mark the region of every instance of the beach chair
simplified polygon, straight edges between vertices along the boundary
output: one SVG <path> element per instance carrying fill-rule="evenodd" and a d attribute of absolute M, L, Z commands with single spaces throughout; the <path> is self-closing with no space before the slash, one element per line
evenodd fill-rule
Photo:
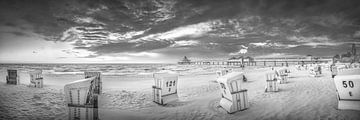
<path fill-rule="evenodd" d="M 98 96 L 95 92 L 95 86 L 96 76 L 82 80 L 78 80 L 65 85 L 64 87 L 65 97 L 65 103 L 67 104 L 68 108 L 69 115 L 69 119 L 81 119 L 98 120 Z"/>
<path fill-rule="evenodd" d="M 287 76 L 287 78 L 290 78 L 291 77 L 290 73 L 291 75 L 291 70 L 289 68 L 285 68 L 285 73 Z"/>
<path fill-rule="evenodd" d="M 295 68 L 300 71 L 301 69 L 302 71 L 301 66 L 301 65 L 295 65 Z"/>
<path fill-rule="evenodd" d="M 265 87 L 265 92 L 275 92 L 279 91 L 278 84 L 278 78 L 275 72 L 270 72 L 272 73 L 267 73 L 266 76 L 266 83 L 267 83 Z"/>
<path fill-rule="evenodd" d="M 96 76 L 94 92 L 96 94 L 101 94 L 102 92 L 102 83 L 101 76 L 101 72 L 95 72 L 91 71 L 93 72 L 86 71 L 88 72 L 84 72 L 85 79 L 88 78 L 90 78 Z"/>
<path fill-rule="evenodd" d="M 6 77 L 6 83 L 9 84 L 16 84 L 14 85 L 20 84 L 20 80 L 19 71 L 14 69 L 8 69 L 7 71 L 8 75 Z"/>
<path fill-rule="evenodd" d="M 248 97 L 247 93 L 247 89 L 242 88 L 243 80 L 243 76 L 244 76 L 242 72 L 234 72 L 230 73 L 217 79 L 218 82 L 220 86 L 221 95 L 220 106 L 225 109 L 228 113 L 233 113 L 239 111 L 245 110 L 245 109 L 249 108 Z"/>
<path fill-rule="evenodd" d="M 32 87 L 41 88 L 43 87 L 43 81 L 42 70 L 34 70 L 36 71 L 32 71 L 29 73 L 30 77 L 30 85 L 28 86 Z"/>
<path fill-rule="evenodd" d="M 330 66 L 331 74 L 333 79 L 335 76 L 336 76 L 338 71 L 337 66 Z"/>
<path fill-rule="evenodd" d="M 284 68 L 280 68 L 282 69 L 275 70 L 275 72 L 278 77 L 277 77 L 281 85 L 282 84 L 286 84 L 288 79 L 288 74 L 286 73 L 286 69 Z"/>
<path fill-rule="evenodd" d="M 165 105 L 171 102 L 178 100 L 177 88 L 178 80 L 178 75 L 177 73 L 169 72 L 161 72 L 157 73 L 154 73 L 153 76 L 155 84 L 155 85 L 152 86 L 153 94 L 153 102 L 154 102 L 161 105 Z"/>
<path fill-rule="evenodd" d="M 309 70 L 310 76 L 315 77 L 319 77 L 320 76 L 320 72 L 318 68 L 317 67 L 319 66 L 311 66 L 313 67 L 309 67 Z"/>
<path fill-rule="evenodd" d="M 337 91 L 336 90 L 338 102 L 338 109 L 343 110 L 359 110 L 360 112 L 360 75 L 358 74 L 356 75 L 339 75 L 335 76 L 334 81 Z"/>
<path fill-rule="evenodd" d="M 216 72 L 217 78 L 218 78 L 227 74 L 228 73 L 230 72 L 227 70 L 219 70 L 217 71 Z"/>

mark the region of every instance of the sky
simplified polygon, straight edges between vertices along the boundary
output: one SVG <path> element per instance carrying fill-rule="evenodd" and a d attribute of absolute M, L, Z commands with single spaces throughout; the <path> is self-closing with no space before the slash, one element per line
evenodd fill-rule
<path fill-rule="evenodd" d="M 180 60 L 185 56 L 193 60 L 206 59 L 225 59 L 235 56 L 268 57 L 295 57 L 308 55 L 319 56 L 332 56 L 345 53 L 350 50 L 351 44 L 356 44 L 358 49 L 360 48 L 360 0 L 227 0 L 37 0 L 33 1 L 27 0 L 0 0 L 0 63 L 174 63 Z"/>

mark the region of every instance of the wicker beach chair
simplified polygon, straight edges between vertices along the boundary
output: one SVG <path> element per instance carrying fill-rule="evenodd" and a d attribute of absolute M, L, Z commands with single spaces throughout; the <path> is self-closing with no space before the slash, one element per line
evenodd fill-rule
<path fill-rule="evenodd" d="M 78 80 L 65 85 L 64 87 L 65 97 L 65 102 L 67 103 L 69 115 L 69 119 L 81 119 L 98 120 L 98 96 L 95 92 L 95 86 L 96 76 L 82 80 Z"/>
<path fill-rule="evenodd" d="M 14 85 L 20 84 L 20 80 L 19 71 L 14 69 L 8 69 L 7 71 L 8 75 L 6 77 L 6 83 L 9 84 L 16 84 Z"/>
<path fill-rule="evenodd" d="M 152 86 L 153 94 L 153 101 L 161 105 L 165 105 L 166 104 L 177 100 L 178 98 L 177 90 L 178 78 L 178 73 L 164 72 L 162 73 L 154 73 L 153 76 L 155 84 L 155 85 Z"/>
<path fill-rule="evenodd" d="M 34 70 L 36 71 L 32 71 L 29 73 L 30 77 L 30 84 L 29 86 L 38 88 L 42 88 L 43 86 L 43 81 L 42 70 Z"/>
<path fill-rule="evenodd" d="M 266 76 L 266 81 L 265 92 L 275 92 L 279 91 L 278 78 L 278 77 L 275 72 L 270 72 L 272 73 L 267 73 Z"/>
<path fill-rule="evenodd" d="M 242 88 L 242 84 L 244 83 L 243 76 L 244 76 L 242 72 L 233 72 L 231 73 L 230 73 L 217 79 L 218 82 L 220 86 L 221 95 L 220 106 L 225 109 L 228 113 L 233 113 L 239 111 L 245 110 L 245 109 L 249 108 L 248 97 L 247 93 L 247 89 Z"/>

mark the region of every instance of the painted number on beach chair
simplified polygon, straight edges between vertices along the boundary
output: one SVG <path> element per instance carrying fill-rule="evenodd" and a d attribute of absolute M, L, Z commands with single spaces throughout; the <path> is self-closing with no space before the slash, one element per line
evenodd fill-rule
<path fill-rule="evenodd" d="M 347 81 L 342 81 L 344 89 L 345 88 L 349 87 L 348 86 L 352 88 L 354 87 L 354 85 L 353 81 L 348 81 L 348 84 L 346 83 Z"/>
<path fill-rule="evenodd" d="M 334 77 L 335 86 L 336 86 L 338 94 L 340 99 L 349 100 L 360 100 L 360 79 L 360 75 L 339 75 Z"/>

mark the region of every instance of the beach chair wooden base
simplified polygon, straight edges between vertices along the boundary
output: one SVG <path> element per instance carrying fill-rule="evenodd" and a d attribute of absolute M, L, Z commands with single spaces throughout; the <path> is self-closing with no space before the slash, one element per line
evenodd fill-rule
<path fill-rule="evenodd" d="M 99 120 L 98 113 L 98 108 L 94 108 L 78 107 L 70 107 L 69 105 L 68 110 L 69 115 L 68 118 L 70 120 Z"/>
<path fill-rule="evenodd" d="M 229 113 L 234 113 L 238 111 L 242 111 L 248 109 L 249 107 L 247 91 L 248 90 L 244 89 L 242 90 L 237 92 L 231 93 L 232 97 L 232 100 L 223 96 L 222 97 L 219 104 L 224 109 Z"/>
<path fill-rule="evenodd" d="M 279 91 L 278 88 L 278 84 L 277 80 L 267 80 L 266 83 L 267 81 L 267 85 L 265 87 L 265 92 L 275 92 Z"/>
<path fill-rule="evenodd" d="M 162 89 L 160 88 L 156 88 L 154 85 L 153 87 L 153 102 L 154 102 L 161 105 L 165 105 L 167 104 L 178 100 L 178 97 L 177 92 L 171 94 L 163 95 L 162 94 Z"/>

